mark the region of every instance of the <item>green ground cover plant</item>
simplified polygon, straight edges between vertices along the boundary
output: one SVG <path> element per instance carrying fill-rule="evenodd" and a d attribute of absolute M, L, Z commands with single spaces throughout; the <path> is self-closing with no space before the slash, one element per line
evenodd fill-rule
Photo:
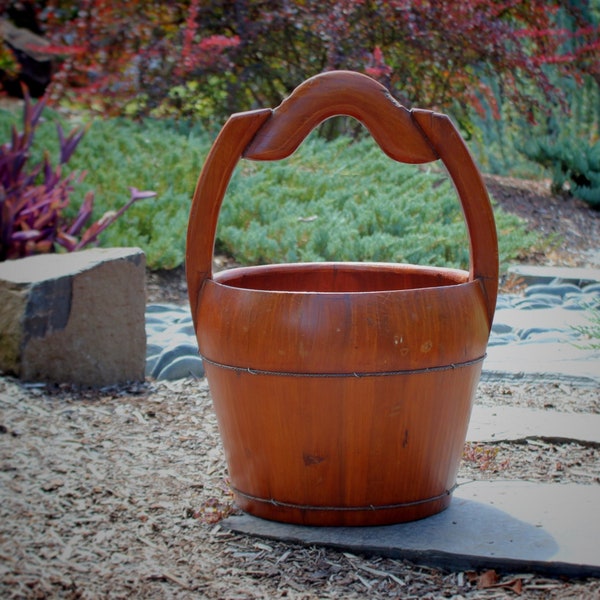
<path fill-rule="evenodd" d="M 447 175 L 436 164 L 419 167 L 398 164 L 386 157 L 369 137 L 355 141 L 342 137 L 329 142 L 314 132 L 290 159 L 269 163 L 240 161 L 222 207 L 217 236 L 218 251 L 226 252 L 243 264 L 275 262 L 337 260 L 403 261 L 412 263 L 465 267 L 468 263 L 468 243 L 457 197 Z M 81 202 L 89 188 L 95 190 L 97 214 L 116 209 L 129 185 L 155 191 L 158 195 L 135 205 L 99 237 L 102 246 L 139 246 L 145 251 L 150 269 L 171 269 L 183 264 L 187 224 L 192 194 L 205 157 L 216 133 L 172 122 L 152 120 L 136 122 L 122 118 L 92 121 L 68 167 L 88 173 L 77 191 Z M 526 232 L 520 220 L 496 208 L 502 262 L 538 243 L 534 235 Z M 58 152 L 54 120 L 62 118 L 54 112 L 41 125 L 34 152 Z M 9 130 L 14 114 L 0 110 L 0 136 Z"/>
<path fill-rule="evenodd" d="M 88 169 L 87 182 L 96 189 L 100 207 L 110 206 L 127 181 L 134 181 L 138 188 L 155 190 L 158 196 L 144 204 L 132 207 L 101 239 L 103 245 L 117 245 L 138 246 L 144 249 L 149 267 L 168 269 L 180 266 L 184 262 L 186 232 L 190 205 L 197 178 L 211 142 L 207 134 L 193 128 L 181 127 L 167 121 L 134 122 L 126 119 L 94 120 L 81 148 L 76 163 Z"/>
<path fill-rule="evenodd" d="M 369 137 L 354 142 L 344 137 L 327 142 L 313 133 L 293 156 L 286 160 L 268 164 L 246 163 L 239 165 L 222 208 L 217 237 L 222 249 L 248 264 L 297 261 L 350 260 L 389 261 L 465 268 L 468 264 L 469 252 L 465 227 L 456 193 L 446 173 L 437 165 L 416 166 L 399 164 L 386 157 Z M 528 233 L 519 219 L 497 208 L 495 212 L 499 234 L 501 259 L 504 263 L 537 243 L 536 235 Z"/>

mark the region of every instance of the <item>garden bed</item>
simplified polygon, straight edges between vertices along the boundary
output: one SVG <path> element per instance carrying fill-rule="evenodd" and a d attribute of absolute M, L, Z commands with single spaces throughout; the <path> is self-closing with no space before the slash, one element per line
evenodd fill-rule
<path fill-rule="evenodd" d="M 8 378 L 0 379 L 0 474 L 1 538 L 0 596 L 36 598 L 48 597 L 89 598 L 107 597 L 180 598 L 363 598 L 381 598 L 393 595 L 421 598 L 461 595 L 471 598 L 499 597 L 498 585 L 522 590 L 529 597 L 550 598 L 591 597 L 600 592 L 600 580 L 568 581 L 520 573 L 448 572 L 381 557 L 362 557 L 320 548 L 291 545 L 232 534 L 219 525 L 221 518 L 235 511 L 227 483 L 226 468 L 206 380 L 184 380 L 86 392 L 63 387 L 23 386 Z M 509 443 L 468 445 L 459 476 L 474 479 L 505 479 L 599 485 L 600 450 L 576 443 Z M 550 411 L 597 410 L 597 391 L 591 388 L 549 384 L 481 383 L 476 402 L 487 405 L 531 406 L 531 398 L 543 398 Z"/>
<path fill-rule="evenodd" d="M 0 596 L 8 598 L 101 598 L 277 598 L 437 598 L 442 597 L 495 598 L 521 594 L 529 598 L 575 598 L 600 596 L 600 580 L 576 581 L 541 577 L 530 573 L 450 572 L 379 557 L 363 557 L 317 547 L 303 547 L 233 534 L 222 527 L 219 520 L 235 511 L 228 487 L 226 467 L 206 380 L 184 380 L 84 391 L 64 386 L 25 385 L 6 377 L 0 379 Z M 467 444 L 459 476 L 474 479 L 506 479 L 599 485 L 600 449 L 577 441 L 535 441 Z M 522 262 L 576 266 L 596 266 L 591 241 L 600 239 L 600 218 L 583 203 L 551 196 L 544 185 L 492 178 L 487 183 L 500 204 L 527 219 L 529 226 L 564 238 L 544 254 L 523 255 Z M 599 414 L 597 389 L 570 384 L 496 380 L 481 382 L 475 401 L 484 406 L 513 406 L 565 412 Z M 169 271 L 147 273 L 148 301 L 187 303 L 184 269 Z M 218 270 L 231 262 L 218 256 Z M 516 283 L 503 282 L 513 290 Z"/>

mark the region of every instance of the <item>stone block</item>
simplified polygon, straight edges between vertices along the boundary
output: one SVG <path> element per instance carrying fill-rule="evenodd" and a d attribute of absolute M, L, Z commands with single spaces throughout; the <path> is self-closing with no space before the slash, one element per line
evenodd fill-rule
<path fill-rule="evenodd" d="M 25 381 L 43 381 L 97 387 L 144 380 L 145 371 L 146 338 L 145 329 L 145 256 L 139 248 L 97 248 L 72 253 L 41 255 L 0 263 L 0 371 L 17 376 Z"/>

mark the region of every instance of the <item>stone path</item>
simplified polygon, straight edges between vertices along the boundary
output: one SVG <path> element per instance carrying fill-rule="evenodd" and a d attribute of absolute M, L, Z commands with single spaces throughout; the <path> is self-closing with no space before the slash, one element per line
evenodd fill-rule
<path fill-rule="evenodd" d="M 575 440 L 584 444 L 600 446 L 600 415 L 594 414 L 569 413 L 547 410 L 540 410 L 506 406 L 488 407 L 475 405 L 472 412 L 466 439 L 470 442 L 484 442 L 519 441 L 536 438 L 552 442 Z"/>
<path fill-rule="evenodd" d="M 454 493 L 450 508 L 439 514 L 417 522 L 380 527 L 336 528 L 304 527 L 265 521 L 248 515 L 229 517 L 222 524 L 235 531 L 291 542 L 329 546 L 358 553 L 372 553 L 408 559 L 424 564 L 460 569 L 485 567 L 572 576 L 600 576 L 600 485 L 568 485 L 507 481 L 463 482 Z M 592 311 L 600 309 L 600 271 L 592 269 L 559 269 L 540 267 L 517 267 L 513 272 L 529 284 L 524 295 L 504 295 L 499 298 L 482 378 L 562 380 L 600 388 L 600 350 L 589 348 L 579 329 L 588 325 Z M 473 411 L 467 438 L 471 442 L 511 441 L 538 438 L 554 441 L 567 439 L 600 446 L 600 415 L 571 414 L 503 406 L 492 408 L 476 406 Z M 160 379 L 174 379 L 191 375 L 203 377 L 202 362 L 199 357 L 188 307 L 154 305 L 147 308 L 148 357 L 147 374 Z"/>

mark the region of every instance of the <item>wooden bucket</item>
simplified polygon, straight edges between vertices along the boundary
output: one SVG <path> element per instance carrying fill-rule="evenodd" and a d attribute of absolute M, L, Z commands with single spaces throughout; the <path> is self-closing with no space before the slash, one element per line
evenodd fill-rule
<path fill-rule="evenodd" d="M 271 520 L 312 525 L 378 525 L 419 519 L 441 511 L 450 503 L 493 317 L 498 285 L 498 260 L 495 224 L 486 188 L 461 137 L 447 116 L 424 110 L 408 110 L 398 104 L 381 85 L 363 74 L 340 71 L 318 75 L 301 84 L 279 107 L 231 115 L 208 155 L 196 188 L 189 222 L 186 262 L 190 302 L 200 350 L 204 362 L 236 502 L 246 512 Z M 218 214 L 231 174 L 239 159 L 274 160 L 288 157 L 316 125 L 334 115 L 350 115 L 364 124 L 387 155 L 400 162 L 424 163 L 440 159 L 448 170 L 460 197 L 470 240 L 471 271 L 400 264 L 329 262 L 248 267 L 212 274 L 213 249 Z"/>

